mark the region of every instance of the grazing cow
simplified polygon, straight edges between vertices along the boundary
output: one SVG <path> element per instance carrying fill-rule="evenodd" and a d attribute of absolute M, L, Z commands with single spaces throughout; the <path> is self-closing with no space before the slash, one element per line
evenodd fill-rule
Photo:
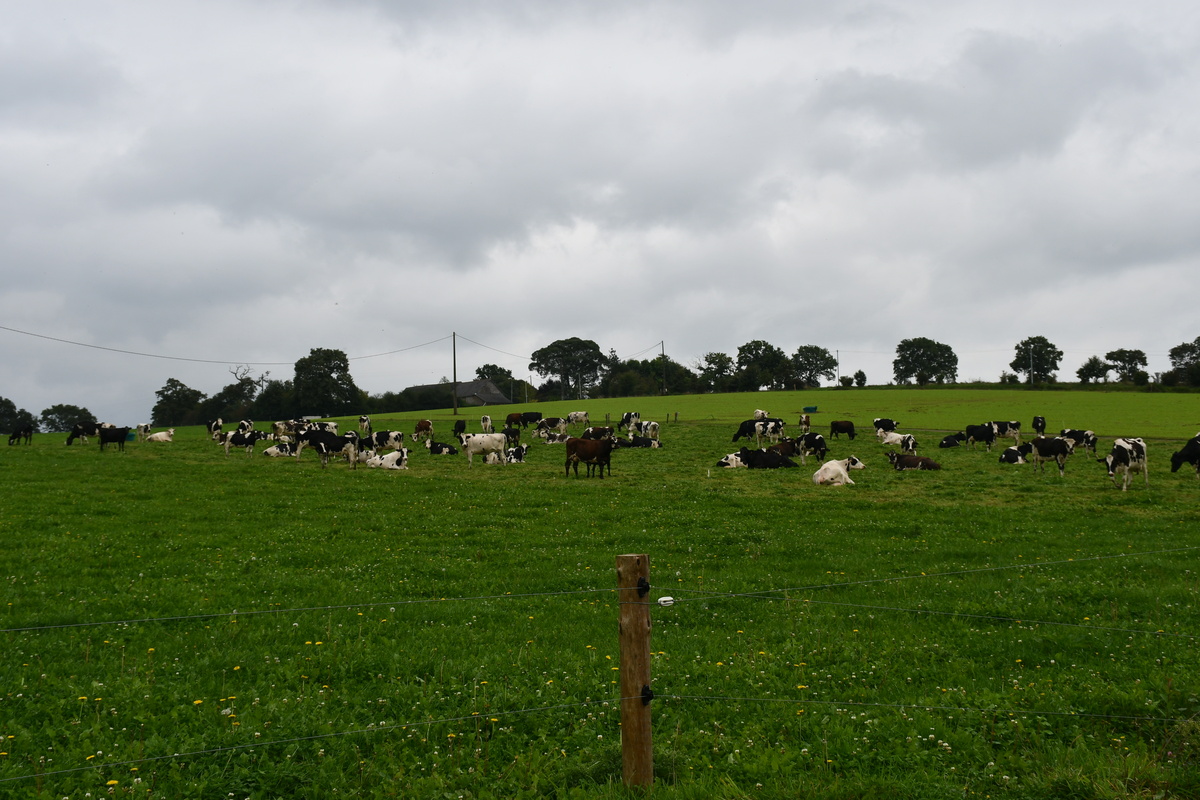
<path fill-rule="evenodd" d="M 967 437 L 965 432 L 958 432 L 944 437 L 939 444 L 939 448 L 947 448 L 958 447 Z"/>
<path fill-rule="evenodd" d="M 839 438 L 839 434 L 846 433 L 850 439 L 854 440 L 856 436 L 854 423 L 850 421 L 841 420 L 831 422 L 830 431 L 830 438 Z"/>
<path fill-rule="evenodd" d="M 1197 436 L 1185 443 L 1181 450 L 1171 455 L 1171 472 L 1177 472 L 1184 463 L 1188 463 L 1194 466 L 1197 479 L 1200 479 L 1200 433 Z"/>
<path fill-rule="evenodd" d="M 539 420 L 536 424 L 534 435 L 544 438 L 545 434 L 550 432 L 561 433 L 566 433 L 568 426 L 568 422 L 567 418 L 550 417 Z"/>
<path fill-rule="evenodd" d="M 220 417 L 207 423 L 207 429 L 212 440 L 217 440 L 218 436 L 222 431 L 223 421 Z"/>
<path fill-rule="evenodd" d="M 658 448 L 663 447 L 658 440 L 633 434 L 629 439 L 618 438 L 614 441 L 617 448 Z"/>
<path fill-rule="evenodd" d="M 570 438 L 572 438 L 570 434 L 565 433 L 561 434 L 555 433 L 549 433 L 544 437 L 547 444 L 559 443 L 565 443 Z"/>
<path fill-rule="evenodd" d="M 767 438 L 776 443 L 783 434 L 783 421 L 779 419 L 768 419 L 766 420 L 747 420 L 742 422 L 731 440 L 736 443 L 741 438 L 754 438 L 760 446 L 763 438 Z"/>
<path fill-rule="evenodd" d="M 813 475 L 813 482 L 817 485 L 827 485 L 836 486 L 849 484 L 853 485 L 854 481 L 850 479 L 848 470 L 853 469 L 865 469 L 865 464 L 854 456 L 841 460 L 832 460 L 824 463 Z"/>
<path fill-rule="evenodd" d="M 369 449 L 380 450 L 385 449 L 398 450 L 404 448 L 405 435 L 402 431 L 384 430 L 386 431 L 373 432 L 361 437 L 361 445 Z"/>
<path fill-rule="evenodd" d="M 397 470 L 408 469 L 408 459 L 411 451 L 406 447 L 384 455 L 377 455 L 368 459 L 365 463 L 370 468 L 377 468 Z"/>
<path fill-rule="evenodd" d="M 432 455 L 458 455 L 458 449 L 448 444 L 439 442 L 435 442 L 431 439 L 425 439 L 425 445 L 428 451 Z"/>
<path fill-rule="evenodd" d="M 995 429 L 990 422 L 982 425 L 968 425 L 965 427 L 966 439 L 972 450 L 976 449 L 976 444 L 981 442 L 985 443 L 987 451 L 989 454 L 996 437 Z"/>
<path fill-rule="evenodd" d="M 622 416 L 619 427 L 628 429 L 628 427 L 636 422 L 640 421 L 640 412 L 625 412 Z"/>
<path fill-rule="evenodd" d="M 172 442 L 175 429 L 171 428 L 166 431 L 149 434 L 144 439 L 145 442 Z"/>
<path fill-rule="evenodd" d="M 305 446 L 311 446 L 316 450 L 321 459 L 322 469 L 327 468 L 330 457 L 336 454 L 343 454 L 356 470 L 358 461 L 357 456 L 358 445 L 357 437 L 340 436 L 330 431 L 317 428 L 311 428 L 298 433 L 294 456 L 298 459 Z"/>
<path fill-rule="evenodd" d="M 101 426 L 99 430 L 99 446 L 101 451 L 105 450 L 106 445 L 112 443 L 116 443 L 119 451 L 124 451 L 126 439 L 131 429 L 129 426 L 119 428 Z"/>
<path fill-rule="evenodd" d="M 580 424 L 586 427 L 590 425 L 590 419 L 587 411 L 568 412 L 568 421 L 570 425 Z"/>
<path fill-rule="evenodd" d="M 360 432 L 369 433 L 372 429 L 371 421 L 369 415 L 360 415 L 358 422 L 358 428 Z"/>
<path fill-rule="evenodd" d="M 69 447 L 76 438 L 81 440 L 82 444 L 86 445 L 89 436 L 98 436 L 101 425 L 93 421 L 77 422 L 73 427 L 67 438 L 66 443 Z"/>
<path fill-rule="evenodd" d="M 629 431 L 631 435 L 635 433 L 657 440 L 659 437 L 659 432 L 660 428 L 659 423 L 652 421 L 640 421 L 631 426 Z"/>
<path fill-rule="evenodd" d="M 1046 420 L 1044 416 L 1034 416 L 1032 422 L 1032 427 L 1036 436 L 1044 436 L 1046 427 Z"/>
<path fill-rule="evenodd" d="M 1020 442 L 1020 421 L 993 421 L 989 423 L 993 426 L 997 438 L 1012 438 L 1016 444 Z"/>
<path fill-rule="evenodd" d="M 581 434 L 580 438 L 591 440 L 598 440 L 606 438 L 613 438 L 615 434 L 614 428 L 610 426 L 592 426 L 585 429 Z"/>
<path fill-rule="evenodd" d="M 526 412 L 522 412 L 520 416 L 520 423 L 522 428 L 524 428 L 531 424 L 537 425 L 535 424 L 542 419 L 542 413 L 535 411 L 530 411 Z"/>
<path fill-rule="evenodd" d="M 487 453 L 503 454 L 509 441 L 504 433 L 481 434 L 464 434 L 459 436 L 460 443 L 467 456 L 469 466 L 473 466 L 473 455 L 480 454 L 486 461 Z"/>
<path fill-rule="evenodd" d="M 899 426 L 897 421 L 887 418 L 878 418 L 873 420 L 873 424 L 876 430 L 882 430 L 886 432 L 892 432 Z"/>
<path fill-rule="evenodd" d="M 520 427 L 507 427 L 502 430 L 501 434 L 505 437 L 508 444 L 514 446 L 518 444 L 520 439 L 521 431 Z"/>
<path fill-rule="evenodd" d="M 1072 441 L 1074 447 L 1083 447 L 1085 452 L 1089 452 L 1095 457 L 1098 442 L 1097 435 L 1091 430 L 1063 429 L 1060 433 L 1060 437 L 1068 439 Z"/>
<path fill-rule="evenodd" d="M 32 425 L 28 425 L 13 431 L 9 438 L 9 446 L 16 444 L 23 440 L 26 445 L 31 444 L 33 429 Z"/>
<path fill-rule="evenodd" d="M 765 410 L 758 409 L 754 411 L 753 415 L 753 419 L 757 421 L 761 421 L 766 420 L 770 418 L 770 413 Z"/>
<path fill-rule="evenodd" d="M 1029 455 L 1037 471 L 1044 473 L 1044 462 L 1053 461 L 1057 463 L 1061 478 L 1065 473 L 1065 463 L 1067 456 L 1073 454 L 1075 445 L 1073 440 L 1065 437 L 1057 437 L 1052 439 L 1041 437 L 1029 441 L 1033 448 Z"/>
<path fill-rule="evenodd" d="M 136 425 L 136 437 L 138 442 L 144 442 L 151 431 L 152 425 L 148 423 L 141 423 Z"/>
<path fill-rule="evenodd" d="M 481 432 L 486 433 L 493 433 L 494 429 L 491 416 L 485 414 L 480 417 Z"/>
<path fill-rule="evenodd" d="M 820 433 L 810 432 L 800 437 L 796 440 L 799 444 L 799 452 L 802 464 L 806 464 L 806 457 L 809 455 L 815 455 L 819 461 L 824 458 L 828 450 L 825 438 Z"/>
<path fill-rule="evenodd" d="M 513 412 L 506 415 L 505 427 L 511 428 L 522 427 L 522 414 L 519 412 Z"/>
<path fill-rule="evenodd" d="M 1112 450 L 1108 456 L 1098 461 L 1107 465 L 1108 474 L 1116 487 L 1116 476 L 1118 472 L 1122 473 L 1122 491 L 1127 491 L 1132 479 L 1132 473 L 1140 471 L 1144 477 L 1146 486 L 1148 487 L 1148 472 L 1146 446 L 1142 438 L 1116 438 Z"/>
<path fill-rule="evenodd" d="M 429 420 L 425 419 L 417 420 L 413 434 L 411 435 L 412 441 L 416 442 L 421 439 L 427 439 L 432 437 L 433 433 L 433 423 Z"/>
<path fill-rule="evenodd" d="M 586 475 L 590 477 L 595 467 L 599 467 L 599 477 L 603 479 L 606 466 L 611 477 L 611 454 L 615 446 L 614 440 L 610 437 L 601 439 L 570 438 L 565 444 L 566 449 L 565 474 L 569 477 L 573 465 L 576 478 L 578 475 L 578 465 L 582 463 L 587 464 Z"/>
<path fill-rule="evenodd" d="M 224 445 L 225 453 L 228 457 L 231 447 L 240 447 L 244 448 L 248 457 L 252 454 L 254 445 L 258 441 L 268 440 L 269 436 L 266 432 L 253 430 L 246 431 L 233 431 L 225 438 Z"/>
<path fill-rule="evenodd" d="M 809 433 L 811 426 L 811 420 L 809 414 L 801 414 L 798 421 L 798 427 L 802 433 Z"/>
<path fill-rule="evenodd" d="M 941 465 L 930 458 L 922 456 L 917 456 L 913 454 L 904 454 L 893 451 L 888 451 L 887 456 L 893 467 L 896 471 L 917 470 L 941 470 Z"/>
<path fill-rule="evenodd" d="M 1028 458 L 1032 451 L 1033 446 L 1029 441 L 1023 444 L 1006 448 L 999 457 L 999 463 L 1006 464 L 1026 464 Z"/>
<path fill-rule="evenodd" d="M 262 454 L 269 457 L 288 457 L 295 455 L 295 445 L 286 442 L 282 442 L 265 449 Z"/>
<path fill-rule="evenodd" d="M 452 429 L 452 434 L 456 436 L 466 432 L 466 421 L 462 419 L 458 420 L 455 420 Z"/>

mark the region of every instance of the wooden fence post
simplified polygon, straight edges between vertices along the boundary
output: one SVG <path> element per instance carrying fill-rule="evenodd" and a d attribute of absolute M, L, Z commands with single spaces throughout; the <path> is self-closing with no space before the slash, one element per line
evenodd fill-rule
<path fill-rule="evenodd" d="M 650 786 L 653 781 L 653 759 L 650 704 L 650 637 L 649 562 L 647 554 L 637 555 L 619 555 L 616 559 L 618 586 L 620 659 L 621 725 L 623 781 L 628 786 Z"/>

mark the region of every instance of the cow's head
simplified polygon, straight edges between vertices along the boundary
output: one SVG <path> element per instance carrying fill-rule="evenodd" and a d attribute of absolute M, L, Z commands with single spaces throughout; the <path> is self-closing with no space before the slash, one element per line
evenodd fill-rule
<path fill-rule="evenodd" d="M 744 467 L 745 465 L 738 453 L 733 453 L 726 456 L 717 462 L 715 466 L 719 467 L 728 468 Z"/>
<path fill-rule="evenodd" d="M 865 464 L 856 457 L 852 455 L 847 459 L 846 464 L 847 469 L 865 469 Z"/>

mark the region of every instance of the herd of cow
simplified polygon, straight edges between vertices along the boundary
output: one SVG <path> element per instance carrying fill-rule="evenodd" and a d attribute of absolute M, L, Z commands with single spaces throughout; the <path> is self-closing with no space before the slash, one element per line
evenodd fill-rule
<path fill-rule="evenodd" d="M 1001 464 L 1032 464 L 1043 474 L 1046 462 L 1055 462 L 1061 477 L 1065 472 L 1066 459 L 1079 448 L 1095 457 L 1099 439 L 1091 430 L 1063 429 L 1057 437 L 1045 437 L 1046 420 L 1036 415 L 1032 422 L 1036 437 L 1021 444 L 1019 421 L 991 421 L 976 425 L 967 425 L 964 430 L 944 437 L 938 445 L 943 449 L 965 445 L 973 449 L 983 443 L 989 453 L 995 441 L 1010 438 L 1016 443 L 1006 448 L 998 458 Z M 810 417 L 806 414 L 799 418 L 800 435 L 794 439 L 783 435 L 784 421 L 763 410 L 756 410 L 752 419 L 742 422 L 732 438 L 735 443 L 743 438 L 754 438 L 759 447 L 755 451 L 744 445 L 739 452 L 726 455 L 715 466 L 726 468 L 744 467 L 766 469 L 799 466 L 793 459 L 798 457 L 803 465 L 810 454 L 823 460 L 828 450 L 824 435 L 811 431 Z M 889 418 L 876 418 L 872 423 L 881 444 L 898 448 L 885 454 L 894 470 L 940 470 L 942 465 L 928 457 L 916 455 L 918 444 L 914 435 L 898 433 L 899 423 Z M 1141 473 L 1148 487 L 1147 444 L 1142 438 L 1122 437 L 1115 439 L 1110 453 L 1097 461 L 1106 465 L 1109 477 L 1116 486 L 1119 478 L 1122 490 L 1127 490 L 1135 474 Z M 848 470 L 866 468 L 857 457 L 827 461 L 812 476 L 817 485 L 852 485 Z M 1200 479 L 1200 433 L 1171 456 L 1171 472 L 1177 472 L 1184 463 L 1191 464 Z M 839 420 L 830 423 L 830 439 L 845 434 L 852 440 L 857 436 L 853 421 Z M 763 448 L 764 439 L 771 443 Z"/>
<path fill-rule="evenodd" d="M 522 433 L 532 427 L 532 436 L 551 444 L 564 444 L 566 475 L 584 463 L 587 475 L 611 473 L 611 452 L 624 447 L 660 448 L 659 423 L 641 420 L 639 412 L 624 413 L 618 426 L 592 426 L 587 412 L 581 410 L 564 417 L 545 417 L 539 412 L 514 412 L 507 415 L 502 430 L 496 432 L 490 415 L 480 417 L 480 433 L 466 433 L 466 420 L 455 420 L 452 431 L 459 445 L 435 441 L 432 420 L 418 420 L 411 434 L 393 430 L 373 431 L 369 416 L 359 417 L 359 431 L 338 432 L 338 423 L 298 419 L 272 423 L 271 432 L 256 430 L 251 420 L 242 420 L 229 432 L 220 418 L 209 423 L 207 433 L 229 453 L 236 446 L 251 456 L 257 442 L 272 441 L 262 454 L 298 458 L 306 447 L 314 449 L 325 468 L 334 456 L 345 458 L 351 465 L 406 470 L 411 449 L 404 444 L 421 441 L 430 455 L 466 455 L 469 467 L 477 454 L 488 464 L 523 463 L 530 445 L 520 443 Z M 794 438 L 784 436 L 784 421 L 758 409 L 751 418 L 740 424 L 731 441 L 755 440 L 757 450 L 747 446 L 718 460 L 716 467 L 766 469 L 801 466 L 813 455 L 822 464 L 812 478 L 817 485 L 853 485 L 848 471 L 866 467 L 858 458 L 824 461 L 829 448 L 825 436 L 812 430 L 808 413 L 799 417 L 800 435 Z M 989 453 L 996 442 L 1010 438 L 1015 443 L 1000 452 L 1001 464 L 1032 464 L 1043 473 L 1047 462 L 1053 462 L 1063 476 L 1067 458 L 1079 450 L 1097 456 L 1098 438 L 1091 430 L 1063 429 L 1055 438 L 1045 436 L 1045 417 L 1033 417 L 1034 438 L 1022 443 L 1020 421 L 989 421 L 941 438 L 939 448 L 984 446 Z M 929 457 L 916 455 L 918 443 L 914 435 L 898 432 L 899 423 L 889 418 L 877 418 L 872 421 L 879 443 L 896 448 L 885 453 L 894 470 L 939 470 L 941 465 Z M 1115 439 L 1110 453 L 1096 460 L 1107 465 L 1109 477 L 1125 491 L 1139 472 L 1148 486 L 1146 442 L 1141 438 L 1123 437 Z M 124 451 L 125 441 L 171 442 L 175 429 L 152 433 L 149 425 L 118 427 L 106 423 L 80 422 L 71 429 L 65 444 L 98 436 L 101 450 L 111 443 Z M 1200 479 L 1200 437 L 1199 433 L 1170 457 L 1172 473 L 1189 463 Z M 857 437 L 854 422 L 838 419 L 830 423 L 829 439 Z M 31 426 L 12 432 L 9 445 L 32 441 Z M 570 426 L 583 426 L 578 438 L 568 433 Z"/>

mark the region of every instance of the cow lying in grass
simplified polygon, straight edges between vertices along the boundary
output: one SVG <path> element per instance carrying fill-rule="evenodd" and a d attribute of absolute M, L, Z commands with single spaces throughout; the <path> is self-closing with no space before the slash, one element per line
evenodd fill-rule
<path fill-rule="evenodd" d="M 849 469 L 865 469 L 865 464 L 854 456 L 841 460 L 832 460 L 825 463 L 813 475 L 813 484 L 834 486 L 843 485 L 853 485 L 854 481 L 849 476 Z"/>

